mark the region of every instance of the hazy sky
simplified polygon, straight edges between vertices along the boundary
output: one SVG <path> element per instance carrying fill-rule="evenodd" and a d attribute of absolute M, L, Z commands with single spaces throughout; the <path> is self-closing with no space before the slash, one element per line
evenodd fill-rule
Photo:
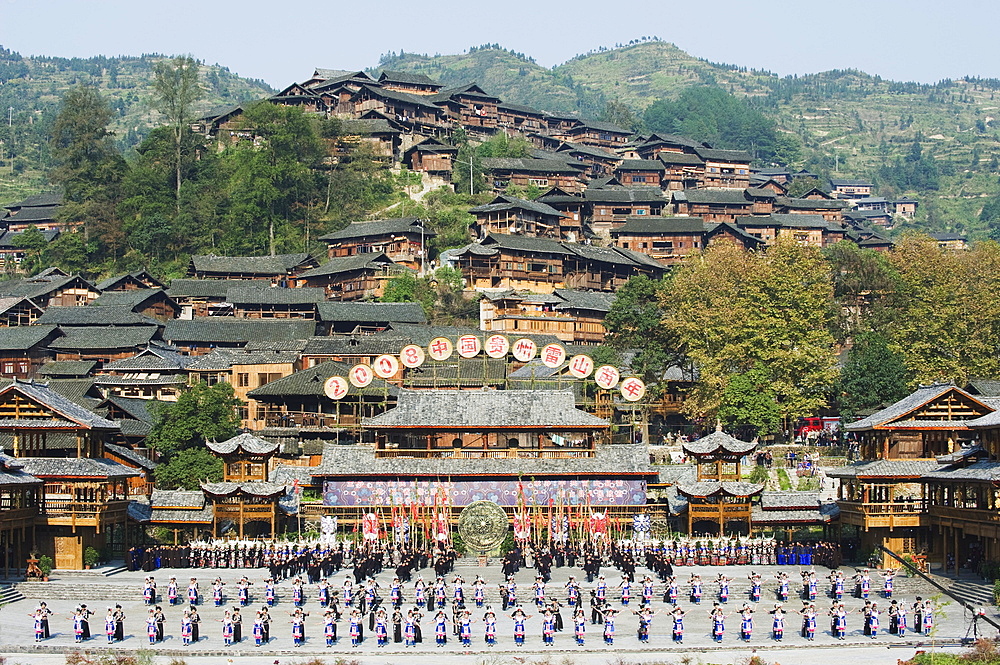
<path fill-rule="evenodd" d="M 25 55 L 87 56 L 152 53 L 189 54 L 210 63 L 216 62 L 243 76 L 263 79 L 278 88 L 309 77 L 315 67 L 357 69 L 375 65 L 384 52 L 459 53 L 473 45 L 497 43 L 535 58 L 539 64 L 550 67 L 586 51 L 648 35 L 670 41 L 697 57 L 788 74 L 855 68 L 890 79 L 929 82 L 968 75 L 1000 78 L 1000 0 L 827 0 L 823 2 L 757 2 L 729 0 L 702 2 L 663 0 L 633 2 L 585 0 L 481 2 L 390 0 L 300 0 L 221 2 L 177 0 L 0 0 L 0 44 Z M 485 7 L 504 11 L 486 13 Z"/>

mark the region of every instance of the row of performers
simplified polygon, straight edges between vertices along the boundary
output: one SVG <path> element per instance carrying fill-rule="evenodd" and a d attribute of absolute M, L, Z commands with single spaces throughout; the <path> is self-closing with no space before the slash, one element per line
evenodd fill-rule
<path fill-rule="evenodd" d="M 450 585 L 442 576 L 427 584 L 421 576 L 412 586 L 413 602 L 430 610 L 443 608 L 450 602 L 463 609 L 468 599 L 481 608 L 487 601 L 492 586 L 478 574 L 468 588 L 462 576 L 455 576 Z M 340 603 L 347 608 L 356 605 L 374 607 L 382 603 L 382 587 L 374 578 L 357 585 L 348 575 L 340 586 L 325 579 L 314 585 L 316 598 L 321 608 Z M 616 597 L 625 607 L 634 600 L 649 606 L 661 591 L 649 575 L 635 583 L 625 574 L 618 584 L 610 583 L 602 574 L 590 590 L 591 597 L 602 603 Z M 828 596 L 841 601 L 852 582 L 855 596 L 867 600 L 872 591 L 873 579 L 869 570 L 865 569 L 849 580 L 839 569 L 828 575 Z M 166 600 L 171 606 L 185 603 L 195 606 L 202 602 L 202 592 L 197 578 L 191 578 L 185 589 L 174 576 L 170 576 L 166 590 Z M 820 578 L 814 569 L 798 572 L 801 579 L 801 598 L 814 601 L 819 594 Z M 496 588 L 504 610 L 517 605 L 518 583 L 511 576 Z M 705 585 L 700 574 L 692 574 L 687 584 L 686 595 L 692 603 L 699 604 L 705 596 Z M 533 603 L 542 608 L 549 599 L 549 586 L 541 575 L 530 586 Z M 235 585 L 235 596 L 240 606 L 247 606 L 254 601 L 251 590 L 253 583 L 244 575 Z M 395 608 L 401 607 L 409 593 L 397 576 L 388 586 L 389 602 Z M 719 573 L 714 581 L 718 603 L 729 603 L 733 578 Z M 776 599 L 788 601 L 793 579 L 782 570 L 774 577 Z M 564 586 L 566 602 L 572 607 L 582 603 L 582 586 L 572 575 Z M 748 576 L 748 592 L 750 602 L 760 602 L 766 580 L 755 572 Z M 662 589 L 663 601 L 676 605 L 681 595 L 681 587 L 677 577 L 670 577 Z M 302 607 L 309 592 L 301 578 L 296 578 L 289 586 L 290 599 L 295 606 Z M 210 598 L 219 608 L 227 603 L 226 582 L 217 577 L 210 585 Z M 158 599 L 156 580 L 151 576 L 145 578 L 141 596 L 147 605 L 154 605 Z M 279 584 L 271 577 L 263 582 L 263 597 L 268 606 L 277 605 Z M 893 595 L 895 570 L 881 571 L 883 597 L 889 599 Z"/>
<path fill-rule="evenodd" d="M 421 624 L 423 615 L 419 608 L 389 612 L 383 607 L 368 614 L 368 630 L 374 633 L 379 647 L 387 646 L 391 640 L 413 648 L 423 642 Z M 902 639 L 910 629 L 909 616 L 912 609 L 915 630 L 929 636 L 934 626 L 934 609 L 931 603 L 918 598 L 910 608 L 893 600 L 888 612 L 888 632 Z M 479 623 L 468 609 L 456 609 L 452 615 L 441 609 L 433 617 L 435 643 L 439 648 L 447 645 L 450 633 L 456 635 L 462 646 L 472 646 L 474 624 Z M 637 617 L 637 636 L 640 642 L 649 642 L 654 617 L 663 612 L 672 624 L 671 635 L 674 642 L 683 643 L 687 611 L 678 606 L 664 611 L 643 606 L 631 613 Z M 740 639 L 748 642 L 753 638 L 755 606 L 746 603 L 739 611 L 729 613 L 717 602 L 708 613 L 712 639 L 722 642 L 726 632 L 726 620 L 736 614 L 740 624 Z M 592 609 L 591 624 L 602 625 L 604 643 L 614 644 L 617 617 L 622 611 L 606 605 L 599 605 Z M 227 647 L 242 642 L 243 619 L 238 608 L 234 608 L 219 619 L 223 641 Z M 539 612 L 542 643 L 547 646 L 553 646 L 555 634 L 564 630 L 559 610 L 546 607 Z M 183 646 L 202 640 L 197 608 L 184 608 L 180 621 L 180 636 Z M 826 613 L 830 620 L 830 634 L 841 641 L 847 638 L 849 611 L 836 600 Z M 272 619 L 268 607 L 257 611 L 250 632 L 257 647 L 270 643 Z M 810 602 L 796 612 L 801 616 L 800 636 L 811 641 L 816 637 L 821 612 Z M 145 632 L 151 645 L 164 641 L 165 617 L 161 607 L 149 609 Z M 879 633 L 881 612 L 875 602 L 868 602 L 857 611 L 864 619 L 862 633 L 874 640 Z M 322 632 L 328 648 L 338 642 L 338 623 L 346 620 L 336 609 L 327 609 L 322 616 Z M 514 645 L 520 647 L 525 643 L 527 621 L 534 617 L 518 605 L 510 615 Z M 289 615 L 292 641 L 297 648 L 305 643 L 308 612 L 296 607 Z M 345 627 L 353 647 L 358 647 L 364 640 L 364 613 L 354 608 L 347 617 Z M 783 640 L 789 612 L 779 602 L 770 611 L 772 640 Z M 483 639 L 489 647 L 497 644 L 497 614 L 488 607 L 481 620 Z M 106 628 L 108 643 L 122 639 L 124 614 L 109 607 Z M 588 620 L 583 608 L 577 608 L 572 614 L 575 641 L 584 646 Z M 48 614 L 40 609 L 33 613 L 36 639 L 40 642 L 48 638 Z M 90 634 L 84 634 L 84 621 L 77 612 L 73 617 L 73 631 L 77 642 L 86 641 Z"/>

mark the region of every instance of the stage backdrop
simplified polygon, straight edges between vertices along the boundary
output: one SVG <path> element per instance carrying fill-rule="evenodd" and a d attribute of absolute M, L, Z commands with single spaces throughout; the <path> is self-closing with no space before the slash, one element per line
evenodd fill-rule
<path fill-rule="evenodd" d="M 519 486 L 526 505 L 547 506 L 550 501 L 566 505 L 623 506 L 641 506 L 646 504 L 646 482 L 641 480 L 548 480 L 498 481 L 494 480 L 442 481 L 359 480 L 355 481 L 328 481 L 324 483 L 323 504 L 329 506 L 410 505 L 414 503 L 429 505 L 444 500 L 454 506 L 464 506 L 479 500 L 492 501 L 502 506 L 514 506 L 518 504 Z"/>

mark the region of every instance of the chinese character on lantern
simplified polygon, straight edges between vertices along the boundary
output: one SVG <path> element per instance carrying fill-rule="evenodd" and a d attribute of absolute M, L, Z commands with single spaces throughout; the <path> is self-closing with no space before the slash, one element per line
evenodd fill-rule
<path fill-rule="evenodd" d="M 609 365 L 605 365 L 598 368 L 595 373 L 595 381 L 600 388 L 605 389 L 613 389 L 617 384 L 620 377 L 620 373 L 616 368 Z"/>
<path fill-rule="evenodd" d="M 324 394 L 331 399 L 339 400 L 346 396 L 348 392 L 348 383 L 345 378 L 338 376 L 331 376 L 324 383 Z"/>
<path fill-rule="evenodd" d="M 543 364 L 550 368 L 555 368 L 560 366 L 565 361 L 566 355 L 565 349 L 559 344 L 547 344 L 542 350 L 541 355 Z"/>
<path fill-rule="evenodd" d="M 439 361 L 446 360 L 452 355 L 453 349 L 452 343 L 449 339 L 442 337 L 432 339 L 428 347 L 428 354 L 433 359 Z"/>
<path fill-rule="evenodd" d="M 569 364 L 569 373 L 576 378 L 586 378 L 594 371 L 594 361 L 590 356 L 581 354 L 572 357 Z"/>
<path fill-rule="evenodd" d="M 356 387 L 361 388 L 368 386 L 374 380 L 374 373 L 369 366 L 363 364 L 359 364 L 352 367 L 349 373 L 349 377 L 350 383 Z"/>
<path fill-rule="evenodd" d="M 423 348 L 417 345 L 410 344 L 403 347 L 400 353 L 400 359 L 403 365 L 408 368 L 416 368 L 422 365 L 425 359 L 425 354 Z"/>
<path fill-rule="evenodd" d="M 635 377 L 630 377 L 623 380 L 621 383 L 620 389 L 622 396 L 625 400 L 634 402 L 639 400 L 645 395 L 645 386 L 642 380 Z"/>
<path fill-rule="evenodd" d="M 535 357 L 537 350 L 537 346 L 535 342 L 526 338 L 521 338 L 516 341 L 513 346 L 513 355 L 518 361 L 527 362 L 531 360 Z"/>
<path fill-rule="evenodd" d="M 481 343 L 479 337 L 474 335 L 464 335 L 459 337 L 457 343 L 457 350 L 459 355 L 464 358 L 470 358 L 475 356 L 481 351 Z"/>
<path fill-rule="evenodd" d="M 384 379 L 389 379 L 396 375 L 399 370 L 399 362 L 395 356 L 384 354 L 377 357 L 373 364 L 374 371 L 377 376 Z"/>
<path fill-rule="evenodd" d="M 493 335 L 486 339 L 485 347 L 487 355 L 492 358 L 500 358 L 506 356 L 506 355 L 510 349 L 510 345 L 506 337 L 502 335 Z"/>

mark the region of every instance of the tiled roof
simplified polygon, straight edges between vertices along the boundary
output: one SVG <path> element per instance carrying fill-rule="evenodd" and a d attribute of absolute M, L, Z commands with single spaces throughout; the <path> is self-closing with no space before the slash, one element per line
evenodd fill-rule
<path fill-rule="evenodd" d="M 663 171 L 665 167 L 663 162 L 657 159 L 650 160 L 636 159 L 626 159 L 618 166 L 616 170 L 621 171 Z"/>
<path fill-rule="evenodd" d="M 621 203 L 626 204 L 644 204 L 648 203 L 659 204 L 665 204 L 667 200 L 662 191 L 657 187 L 588 187 L 583 193 L 584 200 L 595 205 L 604 203 L 609 204 Z"/>
<path fill-rule="evenodd" d="M 133 310 L 151 300 L 163 297 L 166 293 L 163 288 L 146 288 L 142 289 L 133 289 L 121 291 L 107 291 L 101 294 L 93 303 L 94 306 L 100 306 L 123 307 Z"/>
<path fill-rule="evenodd" d="M 194 359 L 189 356 L 185 356 L 174 350 L 152 346 L 130 357 L 106 363 L 102 369 L 111 371 L 138 370 L 179 371 L 185 369 Z"/>
<path fill-rule="evenodd" d="M 486 249 L 495 247 L 523 251 L 564 255 L 575 253 L 557 241 L 545 238 L 494 233 L 490 233 L 482 241 L 481 246 Z"/>
<path fill-rule="evenodd" d="M 210 441 L 206 442 L 207 448 L 217 454 L 224 455 L 228 455 L 238 451 L 242 453 L 254 455 L 268 455 L 277 451 L 279 444 L 270 442 L 255 436 L 249 433 L 242 433 L 223 442 Z"/>
<path fill-rule="evenodd" d="M 671 234 L 680 233 L 684 234 L 703 233 L 706 229 L 703 217 L 668 217 L 646 216 L 630 216 L 625 224 L 611 231 L 612 236 L 634 233 L 639 234 Z"/>
<path fill-rule="evenodd" d="M 417 85 L 441 87 L 441 85 L 426 75 L 417 73 L 406 72 L 386 70 L 382 70 L 378 79 L 379 83 L 400 83 Z"/>
<path fill-rule="evenodd" d="M 307 339 L 315 334 L 315 322 L 306 320 L 274 320 L 219 317 L 196 317 L 190 320 L 174 320 L 168 321 L 163 333 L 164 338 L 175 343 L 244 343 L 252 341 L 285 340 Z"/>
<path fill-rule="evenodd" d="M 325 288 L 291 288 L 260 286 L 231 286 L 227 292 L 226 301 L 235 305 L 306 305 L 318 303 L 325 299 Z"/>
<path fill-rule="evenodd" d="M 37 485 L 43 483 L 44 481 L 28 473 L 23 470 L 23 464 L 21 460 L 4 454 L 0 451 L 0 487 L 15 485 Z"/>
<path fill-rule="evenodd" d="M 917 459 L 913 460 L 878 460 L 862 462 L 858 462 L 837 468 L 833 468 L 826 471 L 827 476 L 834 478 L 918 478 L 936 469 L 941 466 L 934 460 Z"/>
<path fill-rule="evenodd" d="M 56 326 L 52 325 L 33 325 L 25 326 L 4 327 L 0 336 L 0 351 L 25 351 L 45 343 L 50 337 L 60 334 Z"/>
<path fill-rule="evenodd" d="M 843 230 L 838 224 L 831 227 L 831 223 L 818 214 L 803 214 L 777 213 L 763 216 L 738 216 L 735 221 L 740 227 L 755 226 L 771 226 L 787 228 L 819 228 L 824 229 L 833 228 L 837 230 Z"/>
<path fill-rule="evenodd" d="M 761 494 L 761 506 L 764 511 L 798 508 L 805 509 L 810 508 L 814 509 L 821 504 L 820 492 L 798 491 L 766 491 Z"/>
<path fill-rule="evenodd" d="M 340 127 L 341 135 L 346 136 L 356 135 L 361 136 L 365 135 L 388 134 L 400 134 L 403 132 L 395 126 L 388 119 L 375 118 L 369 119 L 345 119 L 340 121 Z"/>
<path fill-rule="evenodd" d="M 128 326 L 108 327 L 96 326 L 75 326 L 61 327 L 62 336 L 49 343 L 49 347 L 60 350 L 107 349 L 117 349 L 138 348 L 149 343 L 159 330 L 157 326 Z"/>
<path fill-rule="evenodd" d="M 368 476 L 416 476 L 437 477 L 462 475 L 547 476 L 599 476 L 606 477 L 610 474 L 655 476 L 656 472 L 649 464 L 647 445 L 597 445 L 595 457 L 555 459 L 528 458 L 498 459 L 383 458 L 376 456 L 372 445 L 329 445 L 324 446 L 322 464 L 305 470 L 314 478 L 337 477 L 352 479 Z M 302 468 L 279 466 L 271 474 L 273 481 L 293 478 L 302 473 Z"/>
<path fill-rule="evenodd" d="M 367 221 L 357 221 L 350 224 L 346 228 L 323 235 L 317 238 L 321 241 L 335 241 L 358 238 L 365 239 L 374 238 L 381 235 L 414 234 L 421 235 L 422 220 L 416 217 L 405 217 Z M 429 239 L 435 235 L 431 230 L 425 228 L 424 237 Z"/>
<path fill-rule="evenodd" d="M 0 390 L 0 396 L 13 392 L 19 393 L 27 398 L 40 404 L 64 418 L 88 429 L 114 430 L 119 429 L 117 423 L 106 419 L 83 407 L 51 388 L 48 384 L 16 380 Z M 6 421 L 15 424 L 28 422 L 28 419 L 10 419 Z"/>
<path fill-rule="evenodd" d="M 171 283 L 167 293 L 172 297 L 196 297 L 215 298 L 224 300 L 232 283 L 226 280 L 204 279 L 175 279 Z"/>
<path fill-rule="evenodd" d="M 248 396 L 254 399 L 273 397 L 308 396 L 312 397 L 323 396 L 325 400 L 324 381 L 334 375 L 346 377 L 352 365 L 331 360 L 320 363 L 314 366 L 270 382 L 249 392 Z M 353 386 L 349 387 L 349 395 L 377 396 L 396 396 L 397 388 L 381 379 L 376 378 L 367 387 L 360 389 Z M 399 347 L 394 351 L 398 353 Z"/>
<path fill-rule="evenodd" d="M 187 367 L 191 371 L 214 371 L 227 370 L 237 365 L 295 364 L 301 355 L 295 350 L 264 349 L 256 350 L 218 348 L 193 360 Z"/>
<path fill-rule="evenodd" d="M 484 171 L 503 172 L 507 171 L 546 174 L 558 174 L 577 175 L 585 168 L 585 164 L 574 165 L 562 160 L 524 158 L 496 157 L 494 158 L 481 158 L 481 165 Z"/>
<path fill-rule="evenodd" d="M 709 160 L 724 161 L 745 162 L 749 163 L 753 159 L 749 152 L 741 150 L 730 150 L 709 148 L 698 146 L 693 149 L 702 159 Z"/>
<path fill-rule="evenodd" d="M 506 380 L 507 364 L 504 359 L 482 358 L 465 359 L 457 355 L 445 361 L 427 361 L 418 368 L 405 370 L 404 387 L 437 388 L 471 387 L 476 388 L 486 386 L 502 386 Z"/>
<path fill-rule="evenodd" d="M 664 151 L 658 154 L 657 158 L 666 165 L 682 165 L 699 166 L 704 165 L 704 160 L 697 155 L 686 153 L 680 153 Z"/>
<path fill-rule="evenodd" d="M 380 415 L 364 419 L 361 426 L 369 429 L 393 427 L 439 427 L 484 429 L 507 428 L 607 428 L 608 422 L 576 408 L 573 393 L 566 391 L 511 391 L 421 390 L 402 390 L 399 394 L 396 407 Z"/>
<path fill-rule="evenodd" d="M 762 492 L 764 486 L 759 484 L 740 482 L 703 481 L 687 484 L 679 484 L 677 488 L 679 493 L 689 497 L 707 497 L 719 495 L 726 495 L 740 497 L 750 497 Z"/>
<path fill-rule="evenodd" d="M 104 402 L 112 404 L 136 420 L 148 424 L 152 424 L 154 419 L 153 415 L 148 408 L 157 402 L 150 400 L 135 398 L 128 398 L 117 396 L 110 396 Z"/>
<path fill-rule="evenodd" d="M 819 525 L 831 522 L 840 515 L 840 507 L 835 502 L 827 502 L 805 509 L 787 509 L 765 510 L 760 506 L 753 506 L 751 510 L 751 522 L 755 525 L 775 525 L 786 524 Z"/>
<path fill-rule="evenodd" d="M 210 255 L 195 255 L 191 257 L 191 264 L 194 271 L 201 273 L 236 274 L 252 274 L 274 276 L 285 275 L 297 267 L 316 262 L 308 253 L 296 253 L 272 256 L 233 257 Z"/>
<path fill-rule="evenodd" d="M 338 335 L 327 337 L 313 337 L 308 340 L 302 352 L 303 355 L 338 355 L 353 356 L 360 355 L 371 356 L 383 354 L 398 354 L 402 347 L 412 342 L 408 336 L 395 333 L 381 333 L 376 335 L 365 334 L 353 335 Z"/>
<path fill-rule="evenodd" d="M 686 454 L 698 456 L 725 455 L 746 455 L 756 449 L 757 443 L 741 441 L 719 429 L 697 440 L 681 444 Z"/>
<path fill-rule="evenodd" d="M 286 487 L 284 484 L 267 482 L 245 482 L 241 483 L 231 482 L 217 482 L 213 483 L 202 483 L 202 489 L 208 494 L 219 496 L 233 496 L 241 493 L 253 496 L 272 497 L 286 493 Z"/>
<path fill-rule="evenodd" d="M 21 458 L 25 472 L 40 477 L 89 477 L 115 479 L 139 476 L 139 472 L 107 458 L 68 458 L 28 457 Z"/>
<path fill-rule="evenodd" d="M 556 310 L 588 310 L 598 312 L 609 312 L 615 300 L 615 295 L 601 292 L 582 291 L 567 289 L 556 289 L 555 293 L 563 302 L 554 305 Z"/>
<path fill-rule="evenodd" d="M 181 490 L 172 490 L 154 489 L 150 498 L 150 505 L 154 508 L 179 508 L 200 509 L 206 504 L 205 496 L 201 491 Z"/>
<path fill-rule="evenodd" d="M 865 418 L 855 422 L 845 424 L 844 429 L 848 431 L 864 431 L 879 428 L 887 427 L 928 403 L 939 398 L 949 391 L 954 390 L 974 401 L 980 400 L 951 384 L 934 384 L 926 386 L 921 386 L 914 392 L 895 403 Z M 943 426 L 949 424 L 959 427 L 964 427 L 968 423 L 978 422 L 975 420 L 968 421 L 937 421 L 934 426 Z"/>
<path fill-rule="evenodd" d="M 109 305 L 98 308 L 91 306 L 55 306 L 47 308 L 45 312 L 38 320 L 37 324 L 50 324 L 64 326 L 135 326 L 150 325 L 153 321 L 144 315 L 133 312 L 130 306 L 124 305 Z"/>
<path fill-rule="evenodd" d="M 750 205 L 750 201 L 746 195 L 745 190 L 739 189 L 688 189 L 690 190 L 676 191 L 672 196 L 674 202 L 687 202 L 695 204 Z"/>
<path fill-rule="evenodd" d="M 516 197 L 505 195 L 501 195 L 494 199 L 491 203 L 471 208 L 469 212 L 473 214 L 481 212 L 494 212 L 502 210 L 517 209 L 524 209 L 539 214 L 548 216 L 563 217 L 567 215 L 544 203 L 522 199 Z"/>
<path fill-rule="evenodd" d="M 925 473 L 921 478 L 932 480 L 1000 482 L 1000 462 L 982 460 L 965 466 L 950 466 Z"/>
<path fill-rule="evenodd" d="M 831 200 L 805 199 L 783 197 L 779 196 L 776 200 L 776 204 L 781 207 L 793 209 L 821 209 L 834 210 L 847 208 L 850 204 L 848 201 L 835 199 Z"/>
<path fill-rule="evenodd" d="M 302 273 L 297 277 L 304 278 L 320 277 L 362 270 L 379 270 L 385 267 L 396 266 L 395 262 L 382 252 L 373 252 L 371 253 L 363 253 L 345 257 L 334 257 L 325 264 Z M 402 266 L 398 267 L 403 270 Z"/>
<path fill-rule="evenodd" d="M 159 465 L 151 460 L 127 447 L 109 443 L 105 443 L 105 450 L 119 457 L 128 461 L 145 470 L 150 471 L 154 470 Z"/>
<path fill-rule="evenodd" d="M 88 375 L 98 363 L 95 361 L 50 361 L 41 366 L 35 374 L 39 376 L 60 377 L 83 377 Z"/>
<path fill-rule="evenodd" d="M 370 323 L 396 322 L 413 323 L 426 323 L 427 319 L 422 306 L 418 303 L 388 303 L 360 301 L 356 302 L 348 302 L 326 301 L 317 304 L 318 319 L 325 322 L 347 322 Z"/>
<path fill-rule="evenodd" d="M 151 281 L 159 287 L 163 287 L 162 283 L 151 275 L 145 270 L 139 270 L 128 273 L 110 277 L 96 284 L 96 287 L 101 291 L 107 291 L 131 278 L 142 282 Z"/>

